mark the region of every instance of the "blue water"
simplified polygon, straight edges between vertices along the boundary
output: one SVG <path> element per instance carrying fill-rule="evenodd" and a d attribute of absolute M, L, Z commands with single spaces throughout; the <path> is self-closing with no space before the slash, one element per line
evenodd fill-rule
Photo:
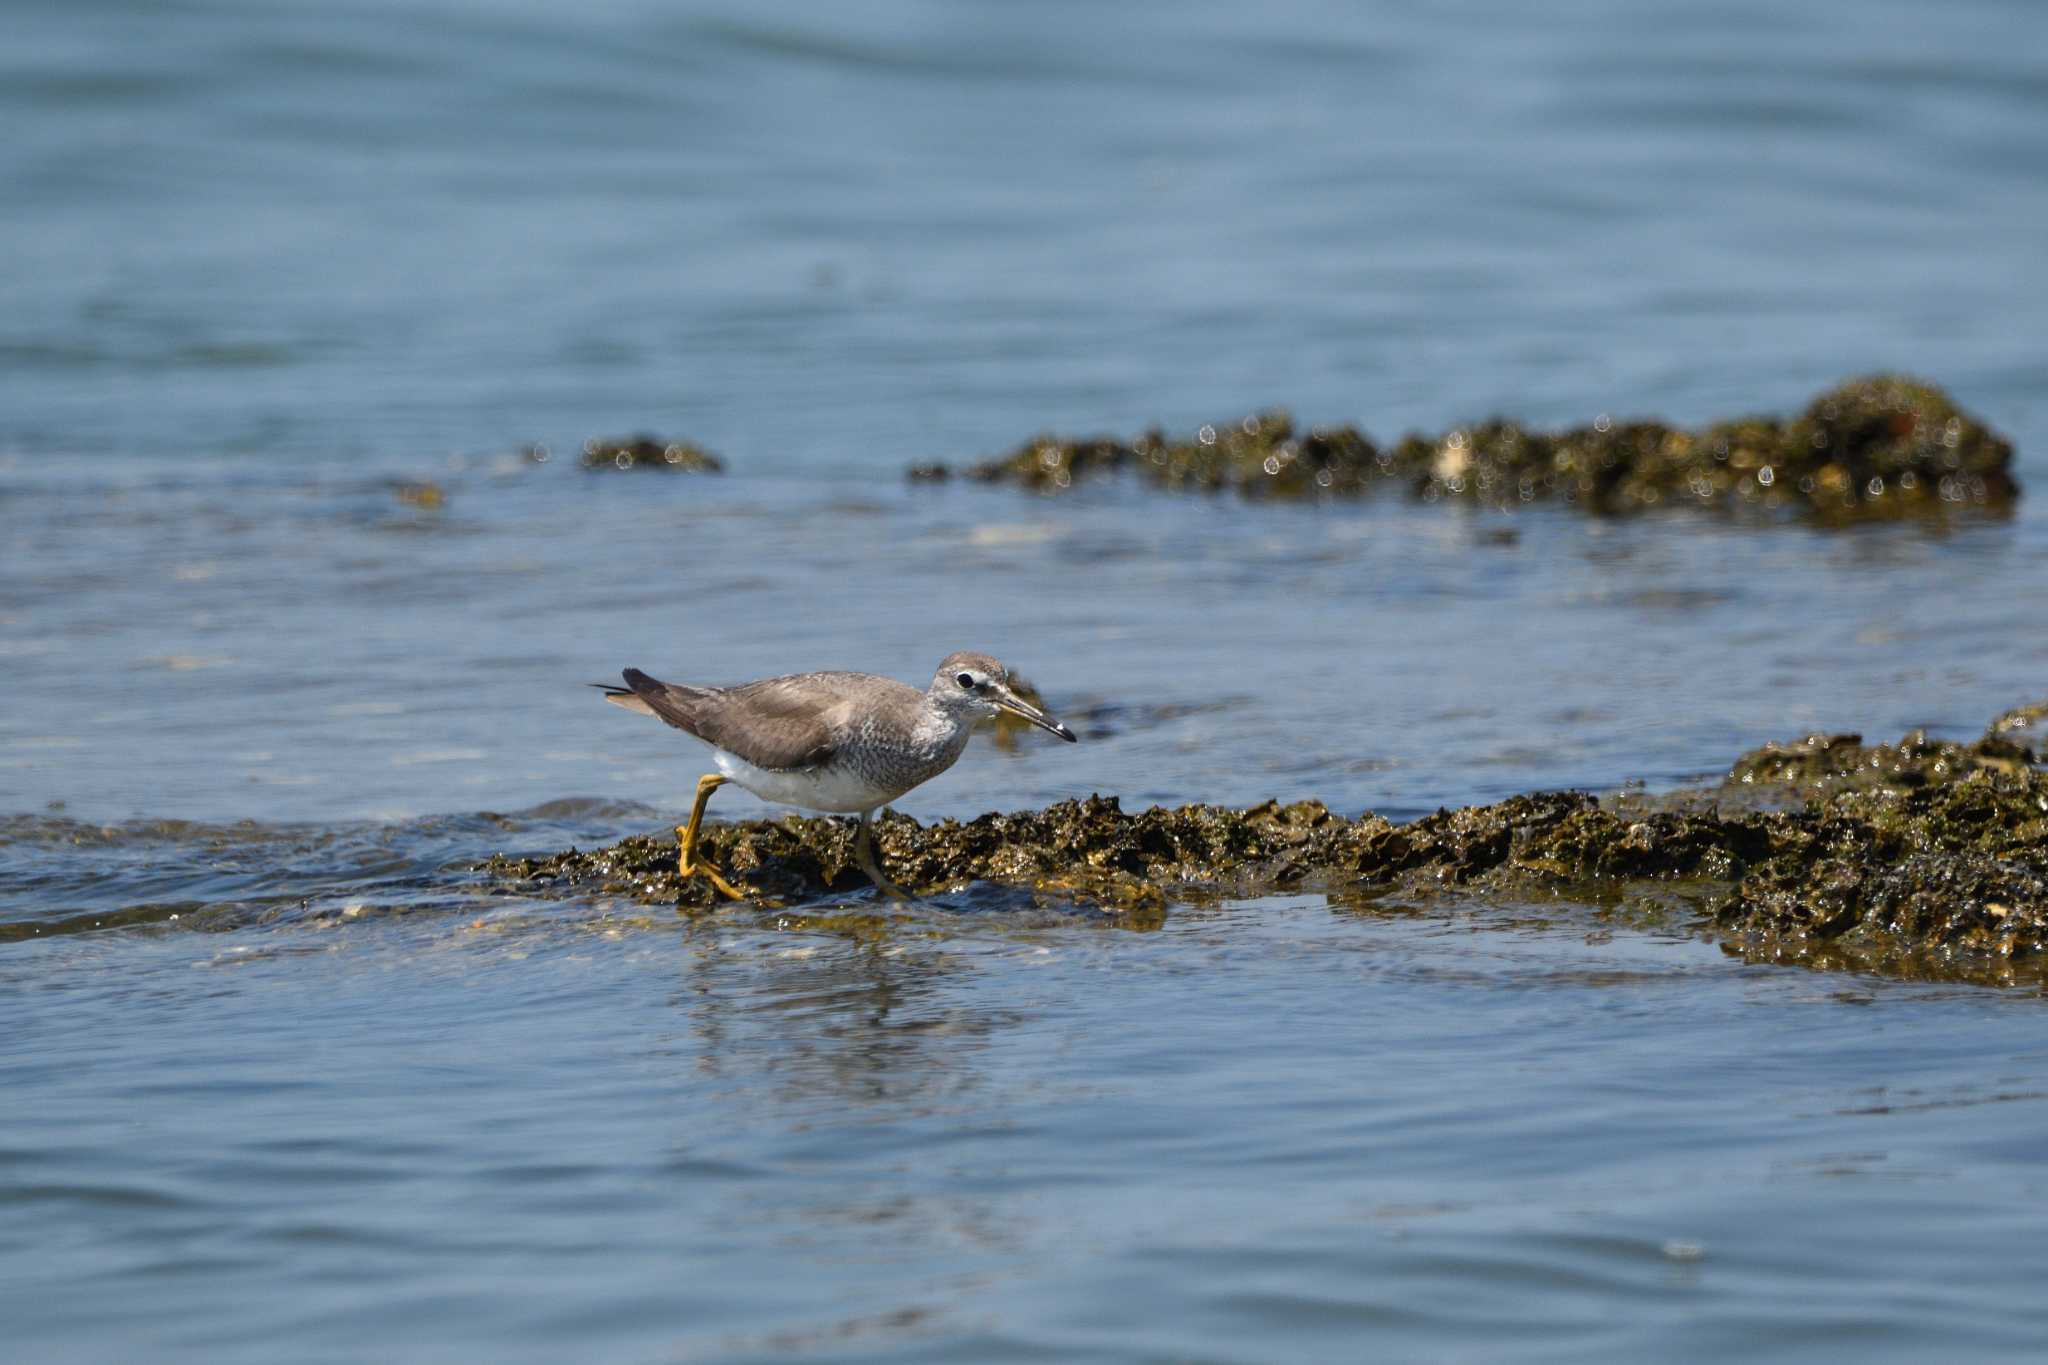
<path fill-rule="evenodd" d="M 482 895 L 472 863 L 658 828 L 688 800 L 701 756 L 581 687 L 628 666 L 708 681 L 827 666 L 921 678 L 951 648 L 990 648 L 1037 684 L 1084 742 L 982 747 L 902 805 L 922 819 L 1112 792 L 1127 804 L 1309 798 L 1400 818 L 1531 789 L 1711 781 L 1742 748 L 1816 729 L 1973 736 L 2000 709 L 2048 694 L 2048 56 L 2048 17 L 2034 5 L 830 6 L 16 3 L 0 43 L 0 940 L 0 1302 L 11 1350 L 33 1360 L 932 1360 L 2040 1358 L 2048 1023 L 2037 996 L 1747 966 L 1679 926 L 1648 931 L 1569 905 L 1378 906 L 1297 898 L 1177 907 L 1154 935 L 1033 911 L 926 908 L 883 943 L 857 943 L 741 908 L 692 923 L 600 897 L 540 903 Z M 2014 441 L 2027 498 L 2012 517 L 1834 531 L 1408 505 L 1260 506 L 1103 486 L 1062 500 L 902 480 L 909 462 L 996 453 L 1038 431 L 1183 430 L 1273 404 L 1389 437 L 1500 412 L 1542 423 L 1791 410 L 1845 376 L 1881 368 L 1925 374 Z M 723 478 L 584 474 L 583 439 L 644 429 L 700 441 L 729 461 Z"/>
<path fill-rule="evenodd" d="M 1620 0 L 1527 6 L 876 5 L 777 7 L 653 4 L 15 4 L 0 69 L 0 174 L 11 187 L 0 440 L 26 452 L 234 452 L 324 460 L 569 442 L 635 424 L 686 432 L 752 468 L 896 470 L 904 460 L 1006 445 L 1043 426 L 1131 431 L 1155 419 L 1181 428 L 1271 402 L 1389 432 L 1503 409 L 1533 420 L 1579 420 L 1609 408 L 1684 419 L 1793 405 L 1845 375 L 1880 366 L 1924 371 L 2007 428 L 2040 409 L 2048 90 L 2030 3 L 1637 6 Z"/>

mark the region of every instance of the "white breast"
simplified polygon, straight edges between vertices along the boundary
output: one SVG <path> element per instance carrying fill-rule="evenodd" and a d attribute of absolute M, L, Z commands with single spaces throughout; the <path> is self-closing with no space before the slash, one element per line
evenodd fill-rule
<path fill-rule="evenodd" d="M 853 813 L 874 810 L 903 794 L 895 787 L 877 788 L 845 764 L 810 772 L 783 772 L 761 769 L 724 750 L 714 750 L 714 761 L 722 773 L 731 781 L 766 801 L 829 813 Z"/>

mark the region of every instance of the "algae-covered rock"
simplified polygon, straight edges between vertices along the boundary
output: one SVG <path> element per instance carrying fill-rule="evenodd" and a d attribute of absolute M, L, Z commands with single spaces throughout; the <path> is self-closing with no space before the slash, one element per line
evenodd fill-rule
<path fill-rule="evenodd" d="M 2048 762 L 2048 701 L 2013 708 L 1994 719 L 1980 743 L 2008 746 L 2014 754 L 2032 762 Z"/>
<path fill-rule="evenodd" d="M 1970 744 L 1932 740 L 1916 729 L 1893 744 L 1865 745 L 1857 734 L 1811 735 L 1797 742 L 1768 744 L 1737 759 L 1724 782 L 1729 786 L 1779 786 L 1808 798 L 1853 789 L 1912 789 L 1945 782 L 1978 770 L 2014 772 L 2033 760 L 2032 749 L 1994 732 Z"/>
<path fill-rule="evenodd" d="M 1246 496 L 1289 499 L 1357 493 L 1389 472 L 1372 443 L 1353 428 L 1317 428 L 1298 435 L 1288 414 L 1275 410 L 1218 426 L 1205 426 L 1185 440 L 1172 440 L 1156 429 L 1129 443 L 1106 437 L 1076 440 L 1044 435 L 1030 440 L 1007 456 L 968 467 L 966 476 L 984 482 L 1004 482 L 1043 492 L 1059 492 L 1098 476 L 1132 470 L 1154 487 L 1206 491 L 1234 491 Z M 925 465 L 912 472 L 915 479 L 944 478 L 945 466 Z"/>
<path fill-rule="evenodd" d="M 1429 436 L 1414 433 L 1385 449 L 1353 426 L 1317 427 L 1301 433 L 1282 410 L 1204 427 L 1183 440 L 1152 431 L 1136 439 L 1035 437 L 1007 455 L 966 467 L 969 478 L 1055 494 L 1102 476 L 1129 473 L 1151 486 L 1293 500 L 1355 496 L 1386 484 L 1425 500 L 1458 500 L 1499 507 L 1553 500 L 1612 515 L 1666 505 L 1723 510 L 1793 511 L 1825 524 L 1966 506 L 1997 509 L 2017 497 L 2010 444 L 1958 409 L 1940 389 L 1919 380 L 1883 375 L 1851 380 L 1815 398 L 1797 418 L 1752 417 L 1686 430 L 1651 421 L 1598 421 L 1561 432 L 1542 432 L 1499 418 Z M 928 463 L 911 471 L 916 480 L 944 479 L 948 467 Z"/>
<path fill-rule="evenodd" d="M 876 844 L 892 878 L 925 897 L 990 882 L 1148 927 L 1179 900 L 1306 891 L 1342 898 L 1388 888 L 1419 896 L 1566 897 L 1600 907 L 1660 897 L 1709 923 L 1735 952 L 1765 960 L 1991 981 L 2048 978 L 2048 774 L 1997 729 L 2015 717 L 2048 715 L 2048 704 L 2009 713 L 1972 745 L 1931 741 L 1917 731 L 1890 745 L 1865 746 L 1855 735 L 1818 736 L 1745 754 L 1722 787 L 1666 799 L 1602 801 L 1584 793 L 1535 793 L 1395 824 L 1371 813 L 1349 819 L 1314 801 L 1235 808 L 1198 805 L 1127 812 L 1113 796 L 928 825 L 888 812 L 875 824 Z M 866 890 L 846 821 L 795 817 L 705 826 L 700 853 L 762 903 L 805 903 Z M 600 891 L 696 911 L 719 905 L 705 880 L 677 878 L 675 837 L 666 831 L 593 851 L 492 859 L 486 870 L 501 887 L 527 894 Z M 1725 798 L 1757 784 L 1780 786 L 1799 803 L 1791 809 L 1757 810 Z"/>
<path fill-rule="evenodd" d="M 1933 503 L 2003 503 L 2018 494 L 2009 469 L 2013 451 L 2010 444 L 1962 412 L 1938 386 L 1904 376 L 1880 375 L 1852 381 L 1816 398 L 1801 417 L 1786 426 L 1780 448 L 1791 469 L 1817 483 L 1811 494 L 1823 506 L 1832 500 L 1841 510 L 1856 507 L 1912 507 Z"/>
<path fill-rule="evenodd" d="M 1797 818 L 1808 841 L 1750 869 L 1716 920 L 1746 955 L 1823 966 L 1850 967 L 1962 979 L 2010 980 L 2012 964 L 2026 962 L 2038 976 L 2048 971 L 2048 777 L 2036 768 L 2007 772 L 1977 768 L 1932 786 L 1906 792 L 1884 787 L 1854 789 L 1811 806 Z"/>
<path fill-rule="evenodd" d="M 1253 870 L 1264 872 L 1260 886 L 1278 875 L 1266 868 L 1303 855 L 1315 867 L 1331 861 L 1325 845 L 1357 827 L 1317 805 L 1239 811 L 1199 805 L 1126 814 L 1115 797 L 1095 797 L 1026 812 L 986 814 L 966 823 L 948 820 L 926 825 L 890 812 L 875 821 L 876 846 L 890 876 L 912 892 L 933 894 L 976 881 L 1049 886 L 1100 905 L 1159 905 L 1163 890 L 1240 881 Z M 849 822 L 824 818 L 792 817 L 704 826 L 699 851 L 748 891 L 773 899 L 801 899 L 868 886 L 855 863 Z M 678 879 L 673 836 L 631 837 L 605 849 L 532 858 L 494 858 L 488 869 L 501 878 L 535 887 L 596 887 L 646 900 L 709 907 L 717 902 L 703 879 Z"/>
<path fill-rule="evenodd" d="M 593 470 L 657 469 L 678 472 L 722 473 L 725 465 L 716 455 L 688 441 L 664 441 L 651 435 L 642 434 L 623 438 L 593 438 L 585 443 L 579 461 L 583 468 Z"/>

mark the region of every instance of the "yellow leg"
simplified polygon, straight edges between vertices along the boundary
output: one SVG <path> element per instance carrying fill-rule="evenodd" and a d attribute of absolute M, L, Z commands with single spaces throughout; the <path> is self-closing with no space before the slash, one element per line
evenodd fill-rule
<path fill-rule="evenodd" d="M 902 902 L 910 903 L 914 898 L 892 882 L 882 873 L 873 843 L 868 814 L 864 812 L 859 816 L 855 841 L 856 860 L 873 885 L 885 895 Z"/>
<path fill-rule="evenodd" d="M 711 794 L 729 780 L 721 775 L 708 774 L 700 779 L 693 808 L 687 824 L 676 829 L 680 845 L 677 875 L 684 879 L 701 874 L 727 897 L 736 900 L 745 900 L 744 894 L 733 887 L 709 865 L 695 861 L 695 847 L 704 811 Z"/>

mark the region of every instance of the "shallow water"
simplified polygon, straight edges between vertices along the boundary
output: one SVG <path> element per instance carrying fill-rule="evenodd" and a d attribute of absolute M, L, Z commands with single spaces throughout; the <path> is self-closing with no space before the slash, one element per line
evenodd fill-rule
<path fill-rule="evenodd" d="M 2048 1024 L 2038 996 L 1745 966 L 1706 938 L 1557 905 L 1260 902 L 1176 907 L 1156 934 L 967 890 L 862 943 L 741 909 L 692 923 L 595 898 L 538 904 L 484 894 L 473 864 L 660 827 L 688 798 L 701 756 L 586 689 L 626 665 L 703 681 L 830 665 L 918 678 L 953 647 L 990 648 L 1038 685 L 1084 741 L 976 747 L 902 808 L 927 820 L 1103 792 L 1144 803 L 1312 798 L 1398 818 L 1543 787 L 1669 787 L 1717 775 L 1741 749 L 1815 729 L 1974 736 L 1995 712 L 2048 691 L 2048 408 L 2043 401 L 2048 35 L 2033 5 L 1565 7 L 824 7 L 475 6 L 14 5 L 0 67 L 0 174 L 11 187 L 0 361 L 0 1307 L 26 1359 L 935 1359 L 1666 1358 L 2039 1358 Z M 1281 508 L 1104 486 L 1053 502 L 983 487 L 905 485 L 907 463 L 996 452 L 1039 430 L 1185 429 L 1271 403 L 1389 436 L 1502 411 L 1537 422 L 1791 410 L 1848 373 L 1919 371 L 2015 441 L 2028 498 L 2011 517 L 1825 532 L 1670 515 L 1622 521 L 1373 502 Z M 731 461 L 721 478 L 580 472 L 577 441 L 642 428 L 701 440 Z"/>
<path fill-rule="evenodd" d="M 919 681 L 953 647 L 990 648 L 1033 682 L 1086 739 L 1073 747 L 1034 734 L 1010 754 L 981 750 L 902 804 L 925 818 L 1111 791 L 1131 804 L 1312 798 L 1400 818 L 1540 787 L 1663 784 L 1717 773 L 1743 748 L 1820 729 L 1858 729 L 1887 740 L 1915 726 L 1966 739 L 2048 678 L 2048 634 L 2022 627 L 2048 610 L 2048 513 L 2033 499 L 2012 519 L 1832 532 L 1757 529 L 1687 516 L 1604 522 L 1553 509 L 1512 516 L 1384 502 L 1305 508 L 1103 489 L 1052 501 L 977 487 L 911 488 L 898 480 L 596 473 L 505 458 L 440 476 L 447 501 L 435 511 L 407 506 L 385 478 L 209 462 L 12 471 L 18 557 L 0 572 L 17 691 L 0 722 L 0 810 L 62 801 L 68 817 L 289 821 L 520 808 L 575 793 L 685 807 L 703 761 L 684 738 L 603 705 L 587 686 L 633 664 L 660 676 L 723 682 L 817 666 L 866 668 Z M 758 813 L 759 803 L 731 791 L 718 809 Z"/>
<path fill-rule="evenodd" d="M 744 919 L 688 924 L 561 908 L 318 917 L 234 932 L 95 936 L 14 945 L 0 962 L 21 1025 L 6 1088 L 35 1100 L 7 1125 L 9 1260 L 32 1358 L 89 1358 L 126 1339 L 206 1358 L 348 1358 L 373 1341 L 415 1358 L 959 1358 L 1284 1359 L 1371 1341 L 1392 1355 L 1723 1359 L 1756 1353 L 2030 1354 L 2048 1323 L 2037 1293 L 2048 1065 L 2038 998 L 1746 967 L 1696 939 L 1618 931 L 1568 907 L 1482 906 L 1425 916 L 1297 898 L 1183 911 L 1149 936 L 1023 915 L 928 914 L 882 946 L 785 933 Z"/>

